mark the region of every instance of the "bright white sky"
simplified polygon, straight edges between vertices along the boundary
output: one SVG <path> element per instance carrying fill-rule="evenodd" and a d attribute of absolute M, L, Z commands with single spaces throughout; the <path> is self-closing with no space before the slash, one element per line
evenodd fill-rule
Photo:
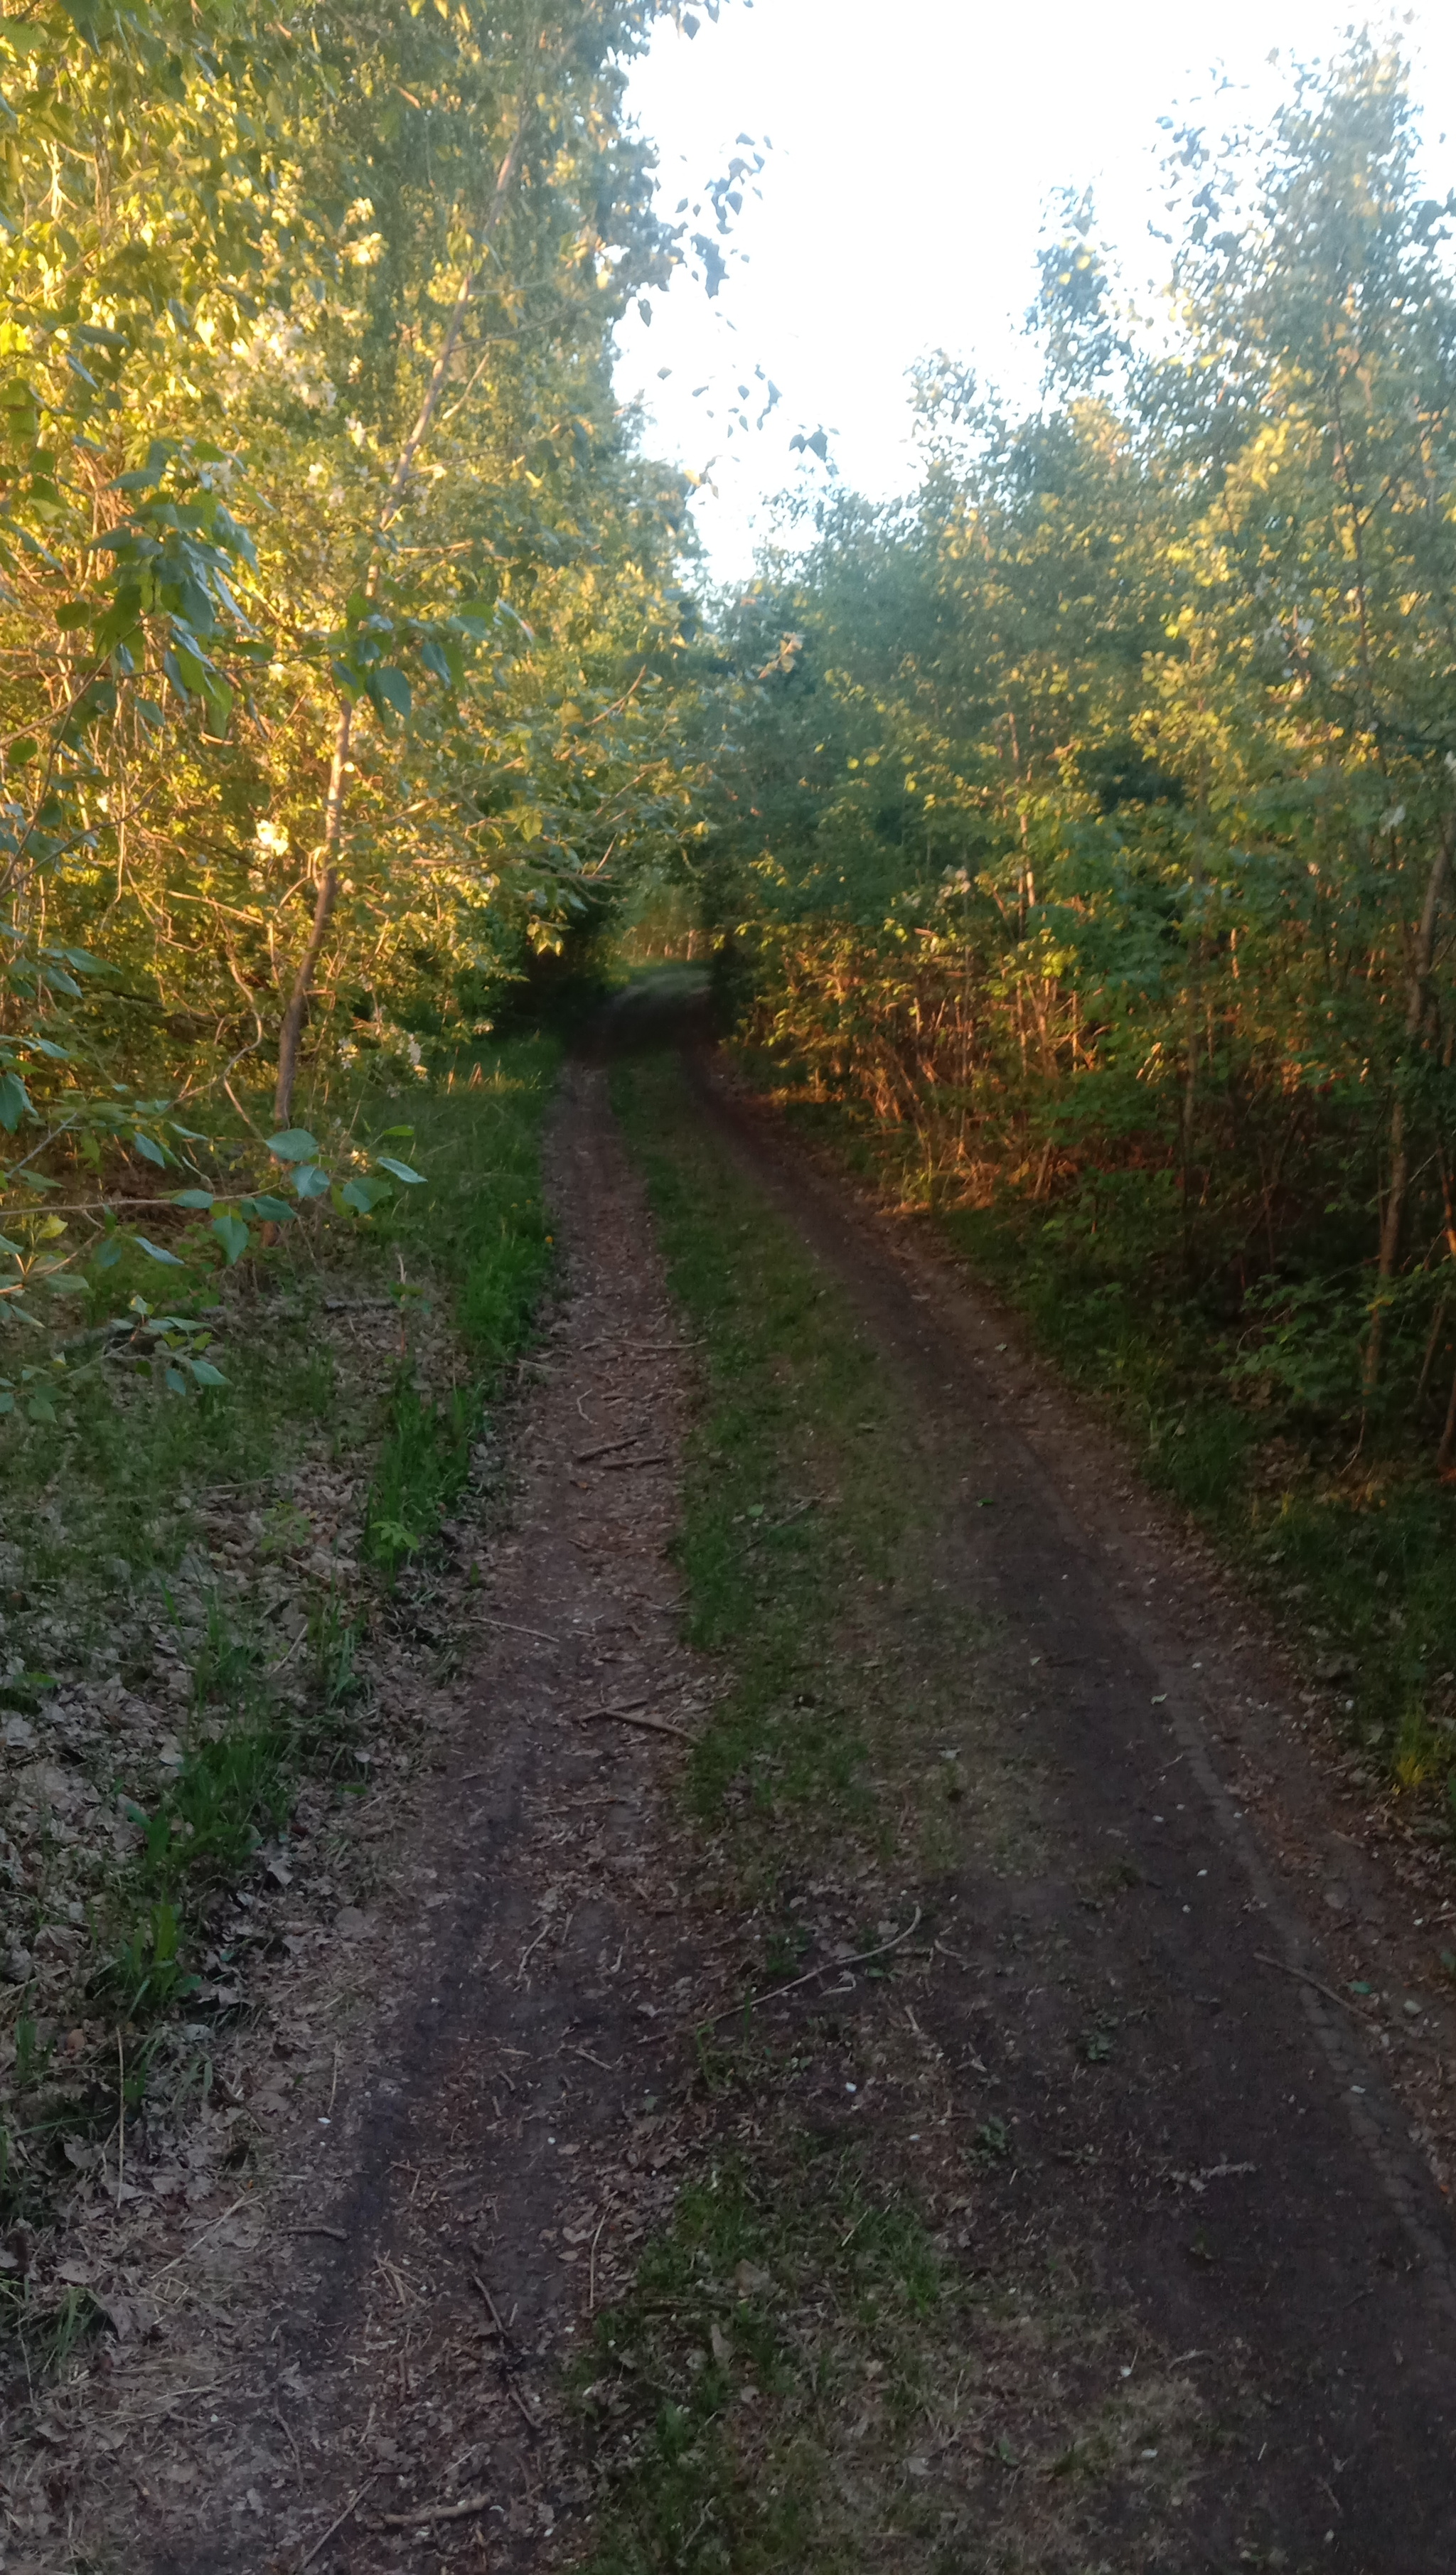
<path fill-rule="evenodd" d="M 633 82 L 632 107 L 659 150 L 666 211 L 728 167 L 739 133 L 772 140 L 764 171 L 732 236 L 749 263 L 734 261 L 715 303 L 681 272 L 645 329 L 633 312 L 620 334 L 619 394 L 647 405 L 649 447 L 708 478 L 696 509 L 717 577 L 745 575 L 777 491 L 822 469 L 789 453 L 794 430 L 830 429 L 832 458 L 849 484 L 879 497 L 914 485 L 905 374 L 918 356 L 941 346 L 1014 393 L 1035 391 L 1017 326 L 1035 288 L 1034 257 L 1046 196 L 1062 183 L 1094 187 L 1100 223 L 1134 285 L 1161 272 L 1147 225 L 1161 219 L 1157 117 L 1190 109 L 1210 123 L 1238 123 L 1276 98 L 1283 79 L 1269 52 L 1308 59 L 1334 51 L 1356 10 L 1343 0 L 725 0 L 718 26 L 703 17 L 695 40 L 665 24 Z M 1399 21 L 1422 106 L 1432 187 L 1456 186 L 1456 9 L 1451 0 L 1417 0 Z M 762 433 L 725 435 L 738 382 L 761 398 L 756 366 L 783 394 Z"/>

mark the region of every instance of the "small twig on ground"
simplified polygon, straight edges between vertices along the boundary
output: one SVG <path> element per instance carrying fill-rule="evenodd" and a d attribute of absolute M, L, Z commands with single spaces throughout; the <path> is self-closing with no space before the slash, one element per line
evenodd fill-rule
<path fill-rule="evenodd" d="M 601 1471 L 624 1471 L 650 1467 L 662 1463 L 670 1462 L 667 1452 L 658 1452 L 645 1457 L 608 1459 L 604 1464 Z"/>
<path fill-rule="evenodd" d="M 1302 1982 L 1348 2012 L 1363 2026 L 1372 2026 L 1372 2020 L 1354 2003 L 1301 1967 L 1262 1952 L 1254 1952 L 1258 1961 Z"/>
<path fill-rule="evenodd" d="M 917 1903 L 911 1922 L 892 1939 L 871 1950 L 843 1960 L 830 1960 L 783 1985 L 767 1989 L 740 2002 L 731 2004 L 713 2014 L 705 2025 L 711 2027 L 739 2011 L 750 2011 L 764 2002 L 780 1998 L 836 1968 L 842 1972 L 885 1955 L 911 1937 L 921 1918 L 921 1908 Z"/>
<path fill-rule="evenodd" d="M 697 1740 L 689 1729 L 673 1721 L 642 1712 L 643 1702 L 633 1706 L 605 1706 L 583 1711 L 580 1721 L 584 1724 L 598 1719 L 609 1718 L 646 1729 L 671 1734 L 691 1744 Z"/>
<path fill-rule="evenodd" d="M 485 2301 L 496 2331 L 503 2343 L 508 2339 L 507 2329 L 491 2291 L 479 2274 L 471 2273 L 472 2284 Z"/>
<path fill-rule="evenodd" d="M 521 2414 L 533 2438 L 538 2437 L 540 2428 L 513 2382 L 508 2378 L 505 2382 L 505 2391 Z"/>
<path fill-rule="evenodd" d="M 475 1623 L 489 1624 L 554 1645 L 561 1642 L 556 1636 L 483 1612 Z"/>
<path fill-rule="evenodd" d="M 580 1463 L 590 1462 L 636 1444 L 642 1434 L 636 1434 L 602 1443 L 585 1451 L 576 1453 L 575 1462 Z"/>
<path fill-rule="evenodd" d="M 230 2205 L 220 2217 L 210 2222 L 184 2251 L 171 2260 L 156 2274 L 152 2286 L 183 2262 L 222 2224 L 244 2206 L 251 2194 L 245 2192 Z"/>
<path fill-rule="evenodd" d="M 336 2043 L 333 2052 L 333 2068 L 327 2117 L 332 2120 L 339 2079 L 340 2049 Z"/>
<path fill-rule="evenodd" d="M 295 2237 L 307 2237 L 312 2236 L 329 2237 L 341 2243 L 347 2243 L 350 2239 L 345 2231 L 333 2226 L 321 2223 L 290 2226 L 285 2230 L 288 2235 Z"/>
<path fill-rule="evenodd" d="M 266 1667 L 265 1677 L 271 1678 L 284 1668 L 295 1652 L 307 1633 L 307 1626 L 301 1628 L 285 1652 L 273 1665 Z"/>
<path fill-rule="evenodd" d="M 573 1345 L 571 1355 L 578 1355 L 596 1348 L 611 1347 L 649 1354 L 675 1354 L 704 1346 L 701 1339 L 656 1343 L 635 1341 L 625 1336 L 607 1334 Z"/>
<path fill-rule="evenodd" d="M 125 2080 L 123 2034 L 119 2023 L 117 2030 L 119 2116 L 118 2121 L 118 2150 L 117 2203 L 120 2210 L 124 2183 L 125 2123 Z"/>
<path fill-rule="evenodd" d="M 589 2314 L 595 2313 L 596 2297 L 597 2253 L 598 2244 L 611 2214 L 610 2202 L 603 2215 L 592 2241 L 589 2268 Z"/>
<path fill-rule="evenodd" d="M 736 1548 L 730 1551 L 733 1556 L 745 1553 L 761 1536 L 776 1532 L 792 1524 L 814 1508 L 820 1506 L 823 1496 L 810 1495 L 774 1521 L 764 1520 L 756 1524 Z"/>
<path fill-rule="evenodd" d="M 302 2461 L 295 2438 L 286 2420 L 278 2409 L 274 2407 L 273 2418 L 284 2433 L 294 2457 L 297 2472 L 301 2481 L 303 2476 Z"/>
<path fill-rule="evenodd" d="M 426 2527 L 434 2523 L 458 2521 L 489 2510 L 490 2497 L 481 2493 L 465 2497 L 453 2503 L 424 2507 L 405 2513 L 381 2513 L 380 2518 L 386 2527 L 398 2529 Z"/>
<path fill-rule="evenodd" d="M 381 2471 L 375 2471 L 359 2487 L 344 2509 L 312 2545 L 299 2563 L 298 2575 L 302 2575 L 328 2542 L 352 2516 L 364 2495 L 378 2480 Z"/>

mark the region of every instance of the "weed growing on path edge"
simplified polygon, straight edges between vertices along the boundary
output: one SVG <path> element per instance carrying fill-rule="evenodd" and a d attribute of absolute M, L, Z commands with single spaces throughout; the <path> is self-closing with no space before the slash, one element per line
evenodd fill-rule
<path fill-rule="evenodd" d="M 145 2160 L 144 2130 L 182 2122 L 186 2092 L 208 2097 L 211 2037 L 246 2001 L 248 1963 L 297 1864 L 381 1756 L 369 1669 L 380 1582 L 364 1573 L 366 1531 L 393 1508 L 409 1544 L 372 1553 L 391 1586 L 477 1469 L 483 1403 L 525 1336 L 552 1258 L 540 1190 L 540 1137 L 557 1051 L 524 1041 L 498 1052 L 475 1086 L 423 1093 L 409 1104 L 427 1184 L 316 1261 L 288 1236 L 252 1281 L 237 1279 L 230 1384 L 189 1402 L 133 1378 L 87 1385 L 64 1432 L 65 1477 L 40 1454 L 44 1431 L 12 1417 L 0 1426 L 7 1475 L 0 1542 L 0 2216 L 26 2233 L 3 2303 L 34 2374 L 56 2342 L 46 2246 L 64 2200 L 79 2208 Z"/>

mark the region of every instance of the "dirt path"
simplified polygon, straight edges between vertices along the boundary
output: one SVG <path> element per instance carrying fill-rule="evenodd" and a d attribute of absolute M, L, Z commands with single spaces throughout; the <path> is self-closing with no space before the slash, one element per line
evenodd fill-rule
<path fill-rule="evenodd" d="M 1204 2492 L 1191 2564 L 1338 2565 L 1368 2575 L 1436 2575 L 1453 2564 L 1456 2274 L 1445 2184 L 1453 2026 L 1401 1888 L 1363 1857 L 1286 1716 L 1292 1680 L 1200 1551 L 1181 1544 L 1106 1446 L 1007 1343 L 1008 1325 L 909 1238 L 895 1238 L 699 1065 L 702 1110 L 851 1297 L 898 1387 L 945 1498 L 937 1575 L 988 1619 L 1012 1725 L 1037 1771 L 1046 1866 L 1032 1877 L 965 1875 L 943 1889 L 962 1975 L 938 1982 L 925 2009 L 947 2065 L 985 2069 L 1034 2183 L 1022 2216 L 1048 2237 L 1080 2238 L 1103 2290 L 1131 2307 L 1206 2391 L 1231 2447 L 1223 2473 Z M 1399 2091 L 1378 2026 L 1348 1986 L 1406 1986 Z M 1066 2074 L 1067 1988 L 1078 1986 L 1092 2035 L 1083 2065 Z M 991 2092 L 961 2075 L 972 2104 Z"/>
<path fill-rule="evenodd" d="M 611 2429 L 636 2365 L 648 2423 L 668 2384 L 623 2352 L 600 2436 L 568 2392 L 604 2304 L 625 2292 L 682 2179 L 767 2148 L 773 2120 L 857 2156 L 885 2206 L 916 2203 L 966 2288 L 951 2335 L 895 2415 L 846 2293 L 812 2275 L 798 2294 L 742 2263 L 687 2367 L 731 2370 L 744 2300 L 779 2298 L 788 2341 L 812 2358 L 847 2561 L 907 2575 L 1340 2568 L 1344 2575 L 1449 2575 L 1456 2313 L 1444 2178 L 1452 2033 L 1410 1920 L 1421 1897 L 1360 1851 L 1288 1718 L 1290 1673 L 1069 1406 L 1008 1349 L 1005 1324 L 700 1071 L 697 1114 L 852 1300 L 935 1506 L 927 1584 L 974 1622 L 974 1660 L 959 1664 L 910 1596 L 868 1609 L 884 1692 L 974 1706 L 986 1767 L 1014 1775 L 1026 1824 L 1012 1848 L 984 1840 L 931 1883 L 816 1880 L 808 1842 L 798 1896 L 813 1975 L 742 2030 L 741 2069 L 700 2080 L 693 2036 L 762 1954 L 753 1898 L 733 1909 L 674 1790 L 724 1675 L 683 1646 L 671 1549 L 696 1362 L 596 1067 L 568 1078 L 550 1152 L 566 1287 L 520 1409 L 517 1506 L 455 1610 L 480 1641 L 377 1899 L 279 1976 L 228 2077 L 259 2138 L 255 2173 L 137 2289 L 138 2330 L 58 2400 L 48 2438 L 100 2426 L 50 2544 L 0 2554 L 9 2570 L 145 2567 L 157 2575 L 332 2575 L 571 2565 L 652 2440 Z M 631 2566 L 738 2569 L 714 2492 Z M 872 1979 L 845 1968 L 866 1910 L 909 1920 L 920 1930 Z M 306 2011 L 316 2035 L 288 2092 L 269 2087 L 269 2048 Z M 766 2362 L 720 2411 L 750 2429 L 768 2415 Z M 833 2534 L 751 2554 L 761 2568 L 820 2567 Z M 873 2231 L 832 2214 L 828 2260 L 847 2264 Z M 1350 1980 L 1397 1994 L 1394 2034 Z"/>
<path fill-rule="evenodd" d="M 676 1639 L 675 1582 L 664 1551 L 674 1523 L 684 1399 L 683 1336 L 647 1242 L 641 1195 L 607 1119 L 600 1075 L 571 1075 L 551 1140 L 551 1191 L 566 1256 L 567 1295 L 542 1355 L 519 1454 L 521 1497 L 489 1583 L 483 1653 L 457 1735 L 438 1754 L 439 1781 L 394 1888 L 416 1901 L 397 2005 L 355 2056 L 305 2220 L 339 2232 L 321 2236 L 306 2297 L 269 2341 L 270 2365 L 298 2394 L 291 2444 L 308 2459 L 314 2533 L 322 2499 L 341 2519 L 335 2562 L 357 2575 L 410 2560 L 440 2511 L 436 2562 L 480 2562 L 484 2536 L 493 2566 L 534 2563 L 562 2513 L 588 2499 L 559 2434 L 557 2391 L 593 2307 L 621 2272 L 667 2195 L 653 2175 L 654 2026 L 682 1969 L 672 1854 L 658 1866 L 656 1773 L 674 1758 L 664 1726 L 691 1724 L 703 1701 L 700 1680 Z M 284 2531 L 244 2527 L 232 2563 L 248 2568 L 302 2523 L 285 2481 Z M 158 2567 L 199 2575 L 223 2562 L 214 2535 L 162 2551 Z M 278 2422 L 267 2382 L 257 2392 L 254 2420 Z"/>
<path fill-rule="evenodd" d="M 341 1913 L 333 1939 L 303 1938 L 254 1984 L 252 2025 L 217 2068 L 245 2161 L 222 2213 L 110 2257 L 126 2301 L 108 2291 L 117 2338 L 39 2408 L 40 2458 L 23 2483 L 31 2508 L 0 2551 L 6 2569 L 151 2568 L 161 2575 L 416 2565 L 436 2511 L 434 2566 L 540 2564 L 590 2490 L 561 2436 L 561 2385 L 598 2304 L 633 2269 L 643 2237 L 662 2216 L 683 2144 L 659 2138 L 660 2061 L 687 1995 L 677 1849 L 663 1846 L 661 1777 L 682 1763 L 679 1730 L 701 1719 L 707 1684 L 678 1639 L 676 1580 L 665 1551 L 675 1522 L 688 1359 L 651 1246 L 641 1191 L 612 1128 L 600 1072 L 569 1075 L 550 1140 L 550 1185 L 564 1256 L 564 1290 L 517 1407 L 516 1498 L 507 1534 L 481 1544 L 481 1587 L 459 1580 L 419 1625 L 423 1691 L 431 1643 L 471 1644 L 474 1664 L 434 1734 L 402 1836 L 380 1818 L 383 1856 L 375 1900 Z"/>

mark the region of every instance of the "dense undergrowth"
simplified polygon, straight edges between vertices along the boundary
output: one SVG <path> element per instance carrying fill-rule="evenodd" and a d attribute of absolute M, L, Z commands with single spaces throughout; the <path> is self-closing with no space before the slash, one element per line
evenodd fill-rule
<path fill-rule="evenodd" d="M 118 2186 L 127 2125 L 170 2117 L 189 2089 L 206 2099 L 213 2033 L 246 2005 L 248 1962 L 279 1935 L 263 1897 L 288 1886 L 291 1831 L 326 1838 L 338 1803 L 379 1775 L 371 1645 L 410 1561 L 427 1548 L 489 1450 L 488 1399 L 524 1339 L 553 1256 L 540 1191 L 540 1133 L 557 1051 L 527 1038 L 491 1051 L 401 1101 L 350 1097 L 332 1114 L 403 1122 L 423 1181 L 358 1227 L 317 1208 L 220 1278 L 180 1281 L 178 1313 L 207 1321 L 222 1384 L 176 1390 L 152 1342 L 73 1381 L 47 1418 L 0 1421 L 0 1753 L 6 1785 L 0 1840 L 0 2216 L 32 2237 L 76 2191 Z M 16 2308 L 32 2361 L 44 2359 L 57 2315 L 13 2260 L 0 2288 Z M 131 1280 L 123 1265 L 92 1282 L 93 1330 L 126 1301 Z"/>

